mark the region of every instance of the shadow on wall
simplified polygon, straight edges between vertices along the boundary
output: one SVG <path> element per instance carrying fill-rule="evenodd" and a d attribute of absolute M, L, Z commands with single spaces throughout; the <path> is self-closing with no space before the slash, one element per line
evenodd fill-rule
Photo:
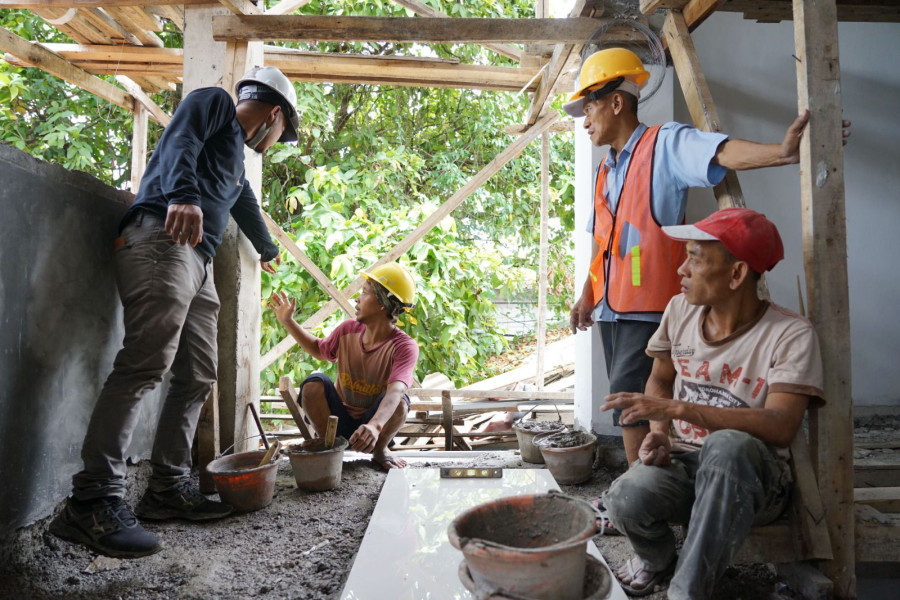
<path fill-rule="evenodd" d="M 47 515 L 71 490 L 71 476 L 81 468 L 80 450 L 90 413 L 122 341 L 121 310 L 113 274 L 112 247 L 120 218 L 134 198 L 130 193 L 112 189 L 90 176 L 37 160 L 9 146 L 0 145 L 0 169 L 5 174 L 0 196 L 0 294 L 0 458 L 4 479 L 0 494 L 0 537 Z M 132 441 L 131 456 L 148 456 L 156 420 L 143 419 Z M 158 401 L 143 409 L 155 414 Z"/>

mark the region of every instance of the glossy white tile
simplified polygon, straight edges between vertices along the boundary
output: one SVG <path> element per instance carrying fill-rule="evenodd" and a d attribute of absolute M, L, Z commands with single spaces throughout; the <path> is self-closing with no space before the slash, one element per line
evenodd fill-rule
<path fill-rule="evenodd" d="M 457 572 L 463 554 L 451 546 L 447 537 L 447 527 L 458 514 L 479 504 L 512 495 L 543 493 L 559 487 L 546 469 L 507 469 L 497 479 L 441 479 L 437 468 L 407 469 L 389 472 L 341 597 L 345 600 L 472 600 L 472 596 L 460 582 Z M 613 600 L 626 600 L 624 592 L 614 582 Z M 590 541 L 587 548 L 591 554 L 603 561 L 594 544 Z"/>

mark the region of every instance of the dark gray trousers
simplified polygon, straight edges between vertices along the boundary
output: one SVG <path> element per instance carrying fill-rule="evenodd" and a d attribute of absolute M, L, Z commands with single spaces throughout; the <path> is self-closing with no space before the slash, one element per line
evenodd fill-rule
<path fill-rule="evenodd" d="M 212 276 L 211 261 L 187 245 L 177 245 L 164 230 L 164 221 L 156 216 L 141 212 L 123 228 L 124 245 L 116 249 L 115 258 L 117 284 L 124 311 L 125 340 L 92 413 L 82 449 L 84 469 L 73 477 L 74 496 L 81 501 L 111 495 L 124 496 L 126 483 L 126 457 L 135 426 L 142 416 L 141 399 L 161 382 L 165 373 L 171 370 L 172 377 L 159 419 L 151 458 L 152 472 L 150 488 L 159 491 L 169 488 L 190 473 L 192 443 L 201 408 L 216 379 L 217 355 L 217 320 L 219 303 Z"/>
<path fill-rule="evenodd" d="M 732 430 L 722 430 L 710 434 L 700 451 L 673 454 L 672 463 L 666 467 L 647 466 L 637 461 L 621 476 L 614 481 L 604 496 L 604 505 L 612 522 L 628 537 L 636 554 L 650 571 L 663 571 L 676 557 L 675 538 L 669 523 L 689 523 L 688 530 L 668 592 L 669 600 L 703 600 L 711 597 L 714 586 L 746 539 L 752 526 L 766 524 L 777 518 L 785 510 L 790 492 L 789 473 L 774 449 L 748 433 Z"/>

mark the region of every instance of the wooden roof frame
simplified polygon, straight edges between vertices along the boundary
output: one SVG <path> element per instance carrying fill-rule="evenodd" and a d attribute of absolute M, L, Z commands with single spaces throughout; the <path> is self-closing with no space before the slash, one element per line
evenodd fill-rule
<path fill-rule="evenodd" d="M 852 425 L 849 362 L 842 358 L 843 341 L 849 337 L 849 309 L 841 147 L 832 125 L 840 120 L 840 96 L 834 94 L 837 56 L 822 56 L 821 48 L 829 48 L 839 20 L 900 22 L 900 6 L 888 0 L 640 0 L 640 9 L 646 16 L 663 9 L 678 18 L 666 18 L 667 39 L 680 42 L 681 48 L 671 48 L 676 65 L 683 73 L 700 73 L 683 50 L 691 32 L 716 10 L 742 12 L 745 17 L 768 22 L 794 18 L 798 61 L 799 105 L 815 113 L 801 149 L 801 183 L 805 263 L 811 315 L 822 341 L 828 402 L 813 432 L 819 480 L 835 557 L 823 567 L 835 583 L 836 597 L 855 597 L 854 563 L 858 556 L 874 561 L 880 554 L 864 553 L 856 546 L 865 534 L 889 551 L 898 531 L 863 527 L 856 534 L 852 469 Z M 556 115 L 545 112 L 555 90 L 566 84 L 565 76 L 583 41 L 603 21 L 601 1 L 579 0 L 567 19 L 531 19 L 526 21 L 499 19 L 452 19 L 415 0 L 394 0 L 422 16 L 413 18 L 313 17 L 288 15 L 307 0 L 285 0 L 265 13 L 250 0 L 219 0 L 232 14 L 212 19 L 216 39 L 242 43 L 250 39 L 335 39 L 478 43 L 520 64 L 516 67 L 487 67 L 436 60 L 334 56 L 270 49 L 265 56 L 302 81 L 365 82 L 340 73 L 341 64 L 361 72 L 360 64 L 377 65 L 385 75 L 367 82 L 397 85 L 439 85 L 435 73 L 445 85 L 511 90 L 518 88 L 532 93 L 532 101 L 515 141 L 379 262 L 397 258 L 504 164 L 545 132 L 559 127 Z M 0 0 L 0 8 L 26 8 L 79 42 L 74 48 L 32 43 L 0 29 L 0 47 L 23 63 L 41 68 L 138 115 L 164 124 L 168 118 L 150 99 L 148 93 L 172 87 L 177 80 L 178 53 L 165 49 L 158 35 L 161 17 L 183 27 L 184 6 L 208 4 L 209 0 L 105 0 Z M 706 114 L 698 125 L 712 130 L 717 126 L 710 98 L 702 93 L 705 83 L 699 78 L 692 83 L 698 95 L 688 98 L 689 106 Z M 334 299 L 303 325 L 314 326 L 336 310 L 362 285 L 359 279 L 344 290 L 329 289 Z M 160 67 L 111 71 L 112 55 L 105 61 L 84 58 L 91 53 L 103 53 L 102 45 L 111 46 L 134 63 Z M 740 202 L 740 188 L 727 179 L 719 201 Z M 834 167 L 825 185 L 817 185 L 813 179 L 818 163 Z M 132 75 L 119 80 L 125 91 L 94 74 Z M 529 53 L 537 43 L 553 49 L 550 53 Z M 330 283 L 321 272 L 313 274 L 327 290 Z M 504 87 L 489 87 L 487 82 L 505 79 Z M 302 252 L 287 245 L 306 268 Z M 526 43 L 524 51 L 511 44 Z"/>

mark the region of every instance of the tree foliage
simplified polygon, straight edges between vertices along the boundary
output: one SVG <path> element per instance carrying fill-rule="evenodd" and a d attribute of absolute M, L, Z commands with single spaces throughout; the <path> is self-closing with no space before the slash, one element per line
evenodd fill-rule
<path fill-rule="evenodd" d="M 278 146 L 264 160 L 262 205 L 340 290 L 406 236 L 513 141 L 503 127 L 521 122 L 529 106 L 528 95 L 474 90 L 336 84 L 296 83 L 301 121 L 299 144 Z M 507 341 L 497 323 L 493 299 L 520 294 L 534 296 L 540 229 L 540 143 L 534 143 L 485 183 L 399 259 L 413 271 L 418 281 L 417 305 L 399 323 L 421 346 L 417 377 L 439 370 L 461 385 L 485 375 L 485 358 L 502 351 Z M 0 136 L 38 157 L 92 173 L 120 187 L 129 179 L 131 116 L 36 69 L 18 69 L 0 61 Z M 550 301 L 558 307 L 571 297 L 572 153 L 571 135 L 551 135 Z M 514 66 L 513 62 L 480 46 L 353 43 L 283 44 L 306 50 L 380 55 L 432 56 L 457 59 L 462 63 Z M 290 257 L 275 276 L 263 275 L 263 299 L 274 290 L 284 290 L 298 301 L 297 320 L 302 323 L 328 301 L 328 295 Z M 458 17 L 533 17 L 532 0 L 476 0 L 460 3 L 430 1 L 432 7 Z M 300 10 L 305 14 L 411 16 L 408 10 L 389 0 L 314 0 Z M 273 389 L 280 374 L 301 379 L 313 369 L 328 369 L 295 348 L 263 374 L 264 388 Z M 0 11 L 3 23 L 25 37 L 46 41 L 52 30 L 22 11 Z M 265 353 L 286 334 L 269 311 L 263 311 L 262 349 Z M 346 316 L 338 312 L 315 332 L 322 336 Z M 164 104 L 173 98 L 155 98 Z"/>

